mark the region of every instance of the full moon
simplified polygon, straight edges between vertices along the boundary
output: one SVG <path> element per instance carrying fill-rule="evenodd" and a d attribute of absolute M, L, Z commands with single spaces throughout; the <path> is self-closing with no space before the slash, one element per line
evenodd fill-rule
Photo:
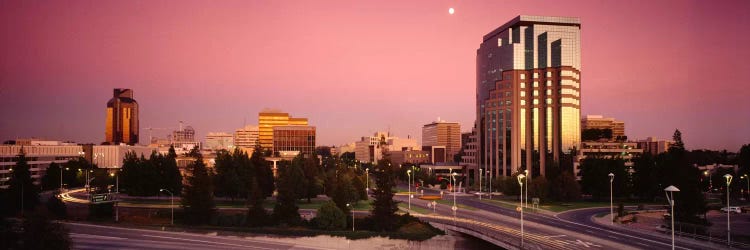
<path fill-rule="evenodd" d="M 454 14 L 455 11 L 454 8 L 449 8 L 448 12 L 450 13 L 448 14 L 452 14 L 450 15 Z"/>

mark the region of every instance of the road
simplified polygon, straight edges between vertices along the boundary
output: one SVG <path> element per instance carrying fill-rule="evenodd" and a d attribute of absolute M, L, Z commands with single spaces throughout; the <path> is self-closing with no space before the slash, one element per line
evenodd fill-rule
<path fill-rule="evenodd" d="M 194 233 L 174 232 L 116 227 L 76 223 L 64 223 L 69 230 L 73 245 L 72 249 L 168 249 L 191 250 L 220 249 L 240 249 L 244 250 L 251 249 L 317 249 L 319 248 L 267 241 L 229 236 L 217 236 Z"/>
<path fill-rule="evenodd" d="M 616 248 L 620 250 L 620 246 L 637 249 L 671 249 L 671 239 L 665 235 L 655 235 L 651 233 L 630 230 L 617 227 L 611 227 L 595 223 L 591 218 L 598 214 L 608 212 L 610 208 L 592 208 L 569 211 L 552 216 L 539 213 L 524 213 L 526 231 L 544 237 L 559 237 L 558 239 L 568 243 L 577 243 L 581 240 L 587 247 Z M 513 209 L 490 203 L 481 201 L 472 196 L 457 196 L 457 203 L 489 212 L 491 216 L 484 215 L 478 216 L 466 209 L 459 209 L 459 214 L 466 214 L 470 216 L 476 216 L 475 220 L 493 223 L 502 226 L 513 228 L 520 228 L 520 213 Z M 705 249 L 707 245 L 701 242 L 681 239 L 677 237 L 676 242 L 676 249 Z M 436 194 L 438 191 L 426 190 L 425 194 Z M 406 197 L 400 197 L 399 200 L 406 201 Z M 417 199 L 417 204 L 426 202 Z M 444 214 L 452 214 L 452 211 L 448 210 Z M 415 206 L 415 199 L 412 199 L 412 206 Z M 717 244 L 716 248 L 723 247 Z M 441 207 L 449 207 L 444 205 Z"/>

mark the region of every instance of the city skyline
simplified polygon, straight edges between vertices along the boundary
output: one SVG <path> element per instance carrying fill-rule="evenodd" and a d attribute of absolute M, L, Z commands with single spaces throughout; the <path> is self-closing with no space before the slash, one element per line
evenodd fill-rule
<path fill-rule="evenodd" d="M 648 136 L 669 139 L 676 128 L 682 131 L 688 148 L 726 149 L 733 152 L 750 139 L 750 107 L 741 100 L 750 93 L 745 86 L 750 79 L 745 73 L 750 64 L 743 60 L 750 52 L 743 45 L 750 41 L 750 35 L 739 31 L 750 22 L 743 12 L 748 2 L 710 2 L 688 1 L 624 3 L 614 2 L 522 2 L 507 6 L 502 3 L 445 1 L 385 4 L 336 2 L 318 3 L 206 3 L 188 2 L 179 6 L 157 2 L 147 8 L 136 3 L 112 2 L 89 6 L 86 2 L 36 4 L 21 2 L 0 3 L 0 53 L 0 109 L 3 114 L 15 116 L 0 122 L 0 139 L 36 137 L 97 143 L 104 142 L 103 109 L 113 88 L 128 88 L 138 93 L 140 127 L 175 127 L 179 120 L 195 127 L 198 139 L 210 132 L 230 132 L 256 122 L 256 114 L 266 108 L 276 108 L 307 119 L 317 127 L 317 145 L 340 145 L 376 131 L 389 130 L 395 135 L 420 139 L 421 126 L 438 118 L 459 122 L 465 132 L 474 124 L 475 56 L 483 35 L 517 15 L 580 16 L 582 41 L 581 116 L 599 114 L 626 122 L 629 139 L 643 139 Z M 448 14 L 448 7 L 456 8 L 455 15 Z"/>

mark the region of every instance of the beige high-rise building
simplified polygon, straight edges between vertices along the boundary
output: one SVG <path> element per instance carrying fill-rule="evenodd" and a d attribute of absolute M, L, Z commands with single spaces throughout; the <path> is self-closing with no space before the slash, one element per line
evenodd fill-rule
<path fill-rule="evenodd" d="M 429 124 L 424 124 L 422 131 L 422 144 L 423 148 L 427 147 L 444 146 L 446 151 L 445 162 L 453 162 L 454 155 L 458 154 L 461 149 L 461 137 L 460 124 L 456 122 L 447 122 L 442 120 L 438 120 Z"/>
<path fill-rule="evenodd" d="M 546 167 L 558 162 L 562 154 L 571 154 L 574 148 L 580 148 L 580 122 L 581 56 L 580 33 L 581 26 L 579 18 L 567 17 L 527 16 L 523 15 L 513 19 L 485 35 L 476 55 L 476 117 L 479 160 L 480 167 L 489 170 L 493 176 L 503 175 L 508 176 L 515 172 L 528 170 L 532 176 L 544 175 Z"/>
<path fill-rule="evenodd" d="M 139 140 L 139 133 L 138 104 L 133 98 L 133 91 L 129 89 L 120 89 L 118 88 L 114 90 L 113 98 L 107 102 L 105 126 L 105 141 L 110 144 L 118 144 L 123 143 L 131 145 L 137 144 Z"/>
<path fill-rule="evenodd" d="M 259 126 L 248 125 L 236 130 L 234 134 L 234 146 L 236 146 L 246 150 L 254 149 L 258 145 L 259 141 Z"/>
<path fill-rule="evenodd" d="M 286 126 L 291 125 L 308 126 L 308 118 L 299 118 L 291 117 L 288 113 L 284 113 L 279 111 L 266 110 L 259 113 L 258 126 L 259 124 L 259 141 L 261 148 L 266 149 L 273 150 L 273 126 Z"/>
<path fill-rule="evenodd" d="M 590 129 L 607 129 L 611 130 L 612 134 L 612 140 L 616 140 L 617 138 L 621 138 L 625 136 L 625 124 L 623 121 L 619 121 L 614 118 L 607 118 L 600 115 L 588 115 L 581 119 L 581 130 Z"/>

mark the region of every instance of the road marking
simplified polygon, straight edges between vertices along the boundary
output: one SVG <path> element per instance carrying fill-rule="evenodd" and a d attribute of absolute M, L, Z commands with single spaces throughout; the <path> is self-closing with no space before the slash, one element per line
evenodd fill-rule
<path fill-rule="evenodd" d="M 567 235 L 555 235 L 553 236 L 545 236 L 548 238 L 565 237 Z"/>
<path fill-rule="evenodd" d="M 232 246 L 248 248 L 263 249 L 274 249 L 272 248 L 266 248 L 262 247 L 250 246 L 235 244 L 225 243 L 221 242 L 209 241 L 192 239 L 188 239 L 175 237 L 160 236 L 152 235 L 141 235 L 145 237 L 163 238 L 168 239 L 172 239 L 184 241 L 199 242 L 204 243 L 221 245 Z"/>
<path fill-rule="evenodd" d="M 70 236 L 75 237 L 87 238 L 104 239 L 120 240 L 124 240 L 128 238 L 115 237 L 109 236 L 94 235 L 90 234 L 83 234 L 73 233 L 69 233 Z"/>
<path fill-rule="evenodd" d="M 598 228 L 591 226 L 575 222 L 562 219 L 558 217 L 558 214 L 555 214 L 554 217 L 561 221 L 593 229 L 611 233 L 626 237 L 629 237 L 634 239 L 641 240 L 649 242 L 666 246 L 671 246 L 671 243 L 665 243 L 658 241 L 647 239 L 642 238 L 638 238 L 638 237 L 625 234 L 610 230 L 603 227 L 602 228 Z M 675 246 L 675 248 L 684 249 L 690 249 L 688 248 L 679 246 Z M 592 231 L 586 230 L 587 232 L 591 232 Z M 583 209 L 579 209 L 577 210 L 581 210 Z"/>

